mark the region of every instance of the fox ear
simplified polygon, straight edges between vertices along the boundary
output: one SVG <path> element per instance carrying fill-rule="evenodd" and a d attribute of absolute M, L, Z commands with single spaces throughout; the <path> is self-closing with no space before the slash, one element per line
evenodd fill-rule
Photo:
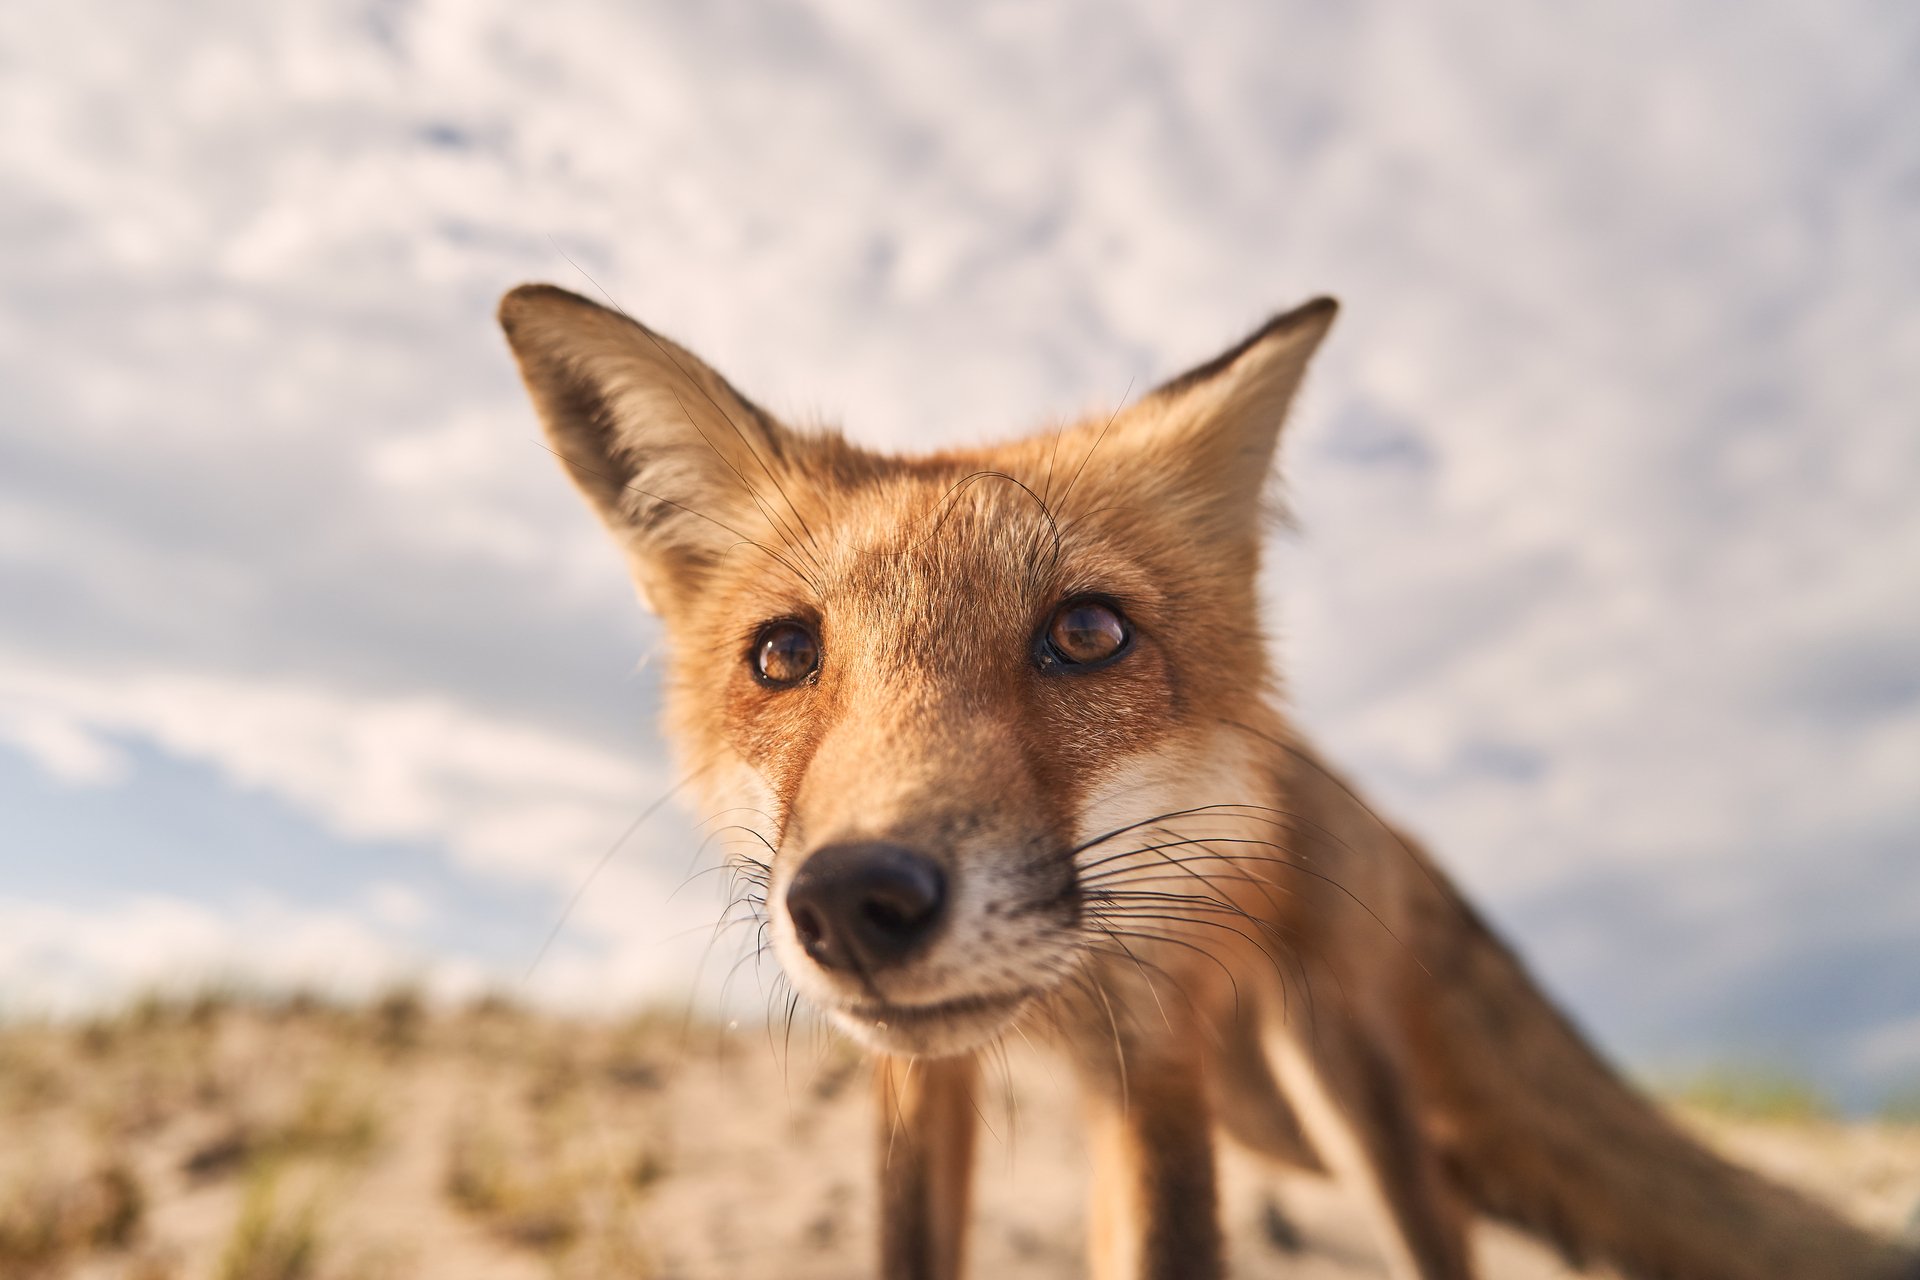
<path fill-rule="evenodd" d="M 1335 320 L 1339 304 L 1322 296 L 1275 317 L 1231 349 L 1161 385 L 1126 412 L 1123 427 L 1140 448 L 1161 462 L 1169 482 L 1193 490 L 1191 498 L 1222 519 L 1239 522 L 1257 516 L 1282 426 L 1311 358 Z"/>
<path fill-rule="evenodd" d="M 797 439 L 691 353 L 623 315 L 551 285 L 523 285 L 504 295 L 497 314 L 552 448 L 578 488 L 627 552 L 638 584 L 651 607 L 666 614 L 693 592 L 718 558 L 744 541 L 768 541 L 777 515 L 759 499 Z"/>

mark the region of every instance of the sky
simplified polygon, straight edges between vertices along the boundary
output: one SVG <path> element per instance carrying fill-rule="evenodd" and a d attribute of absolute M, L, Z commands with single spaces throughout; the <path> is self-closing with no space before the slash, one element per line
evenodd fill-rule
<path fill-rule="evenodd" d="M 203 982 L 506 992 L 576 1008 L 764 998 L 725 941 L 702 963 L 723 898 L 702 814 L 652 806 L 675 778 L 657 731 L 659 632 L 547 454 L 490 316 L 503 289 L 534 278 L 605 296 L 704 355 L 763 405 L 895 449 L 1002 438 L 1120 400 L 1225 347 L 1269 314 L 1325 291 L 1345 308 L 1288 431 L 1282 467 L 1297 528 L 1275 541 L 1264 584 L 1294 714 L 1387 811 L 1418 832 L 1608 1050 L 1649 1075 L 1735 1060 L 1802 1071 L 1854 1106 L 1920 1079 L 1920 10 L 1892 2 L 1594 5 L 919 3 L 506 4 L 503 0 L 241 3 L 28 0 L 0 8 L 0 826 L 0 1012 L 77 1008 Z"/>

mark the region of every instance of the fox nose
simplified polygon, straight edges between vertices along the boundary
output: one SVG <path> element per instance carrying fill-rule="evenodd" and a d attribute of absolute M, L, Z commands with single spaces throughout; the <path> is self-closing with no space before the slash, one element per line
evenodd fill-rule
<path fill-rule="evenodd" d="M 903 963 L 931 939 L 945 913 L 945 877 L 936 862 L 910 849 L 888 843 L 867 841 L 826 845 L 809 856 L 787 889 L 785 903 L 797 937 L 808 955 L 825 969 L 868 974 Z"/>

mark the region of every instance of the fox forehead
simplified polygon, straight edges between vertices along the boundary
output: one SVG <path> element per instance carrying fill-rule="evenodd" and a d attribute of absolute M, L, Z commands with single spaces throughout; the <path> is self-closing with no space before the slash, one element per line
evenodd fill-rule
<path fill-rule="evenodd" d="M 751 629 L 770 619 L 793 615 L 835 633 L 859 631 L 881 650 L 874 656 L 883 663 L 910 664 L 929 656 L 966 665 L 1005 652 L 1009 638 L 1025 640 L 1059 599 L 1092 592 L 1116 598 L 1142 623 L 1158 614 L 1163 584 L 1178 568 L 1145 540 L 1128 539 L 1126 525 L 1096 512 L 1076 518 L 1054 509 L 1046 492 L 985 457 L 930 468 L 918 464 L 877 482 L 812 484 L 803 479 L 785 486 L 791 513 L 770 541 L 737 547 L 708 597 L 713 623 Z"/>

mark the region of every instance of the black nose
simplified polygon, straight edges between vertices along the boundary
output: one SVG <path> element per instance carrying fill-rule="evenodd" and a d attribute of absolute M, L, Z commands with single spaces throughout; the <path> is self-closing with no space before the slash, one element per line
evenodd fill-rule
<path fill-rule="evenodd" d="M 822 847 L 808 858 L 786 890 L 786 906 L 797 936 L 810 957 L 825 968 L 869 974 L 904 962 L 932 938 L 945 912 L 945 877 L 936 863 L 913 850 L 883 842 L 851 842 Z"/>

